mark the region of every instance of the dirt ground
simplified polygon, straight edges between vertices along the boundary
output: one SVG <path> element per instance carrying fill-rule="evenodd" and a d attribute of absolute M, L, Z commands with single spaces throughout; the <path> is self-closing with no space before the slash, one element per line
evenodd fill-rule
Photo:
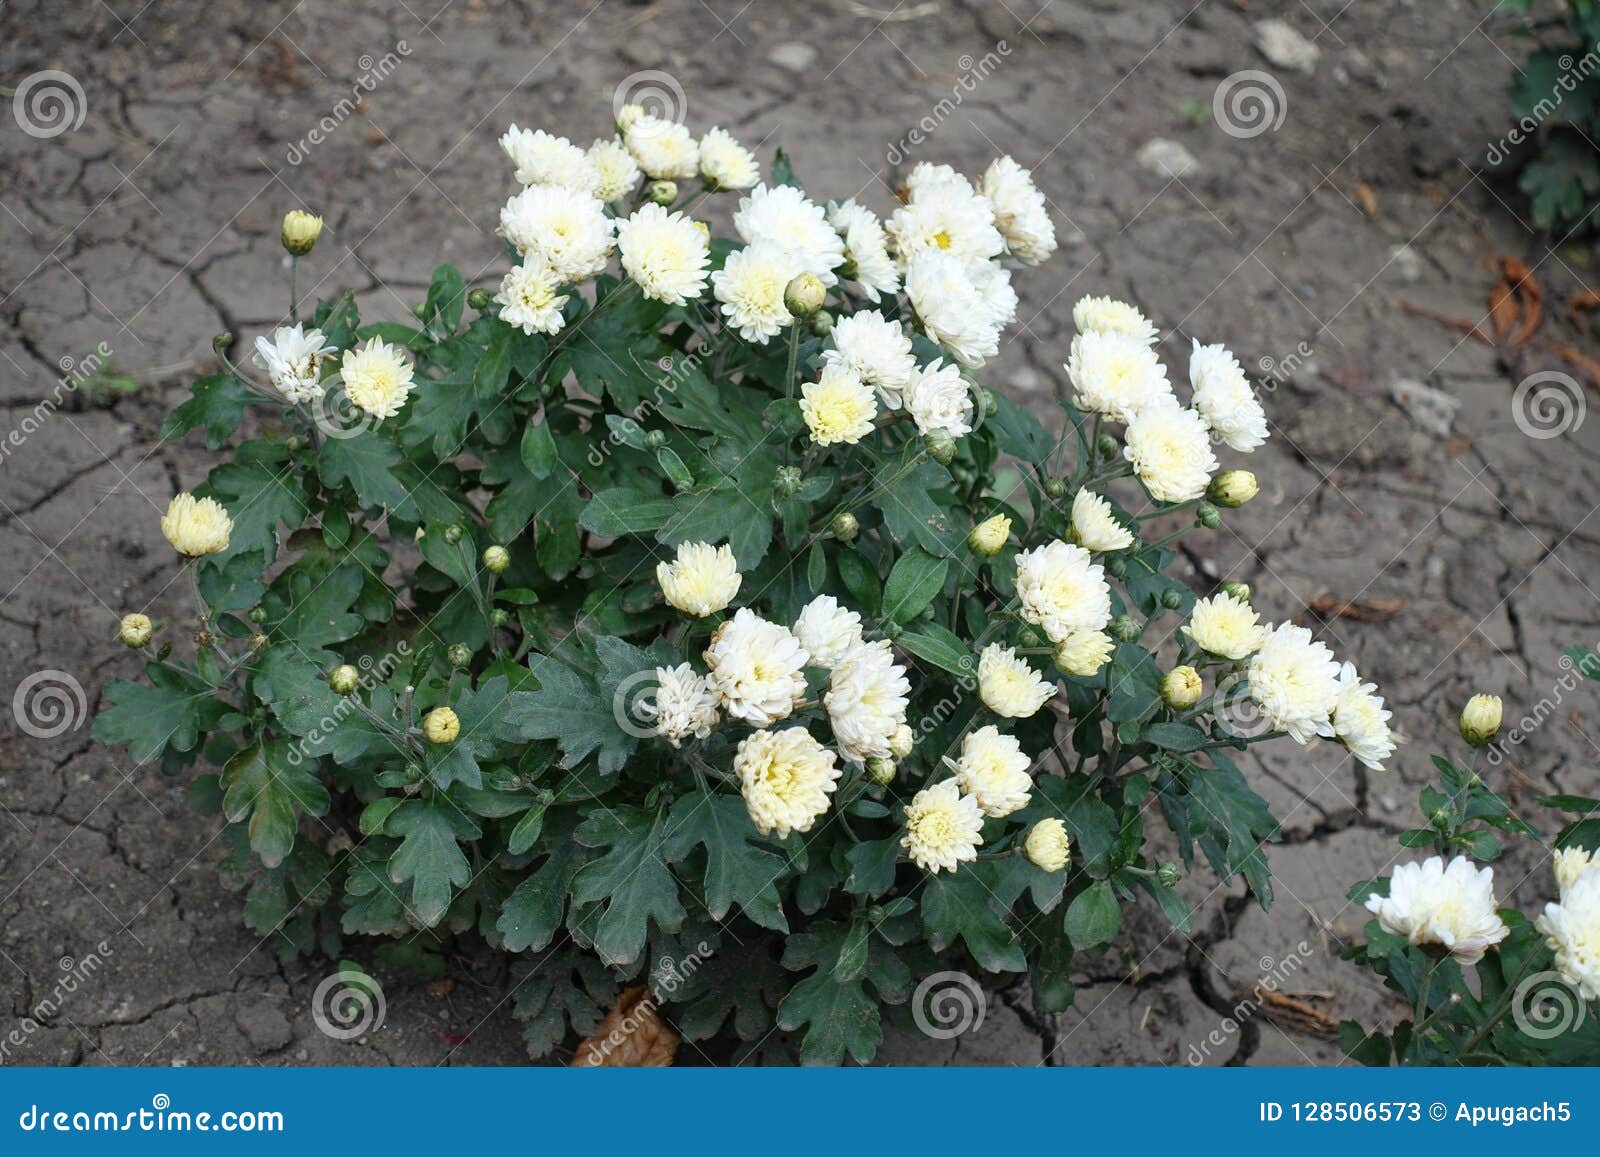
<path fill-rule="evenodd" d="M 1477 0 L 1233 0 L 871 0 L 546 3 L 542 0 L 69 0 L 12 0 L 0 7 L 0 90 L 7 98 L 43 69 L 69 74 L 82 123 L 52 136 L 24 133 L 14 108 L 0 111 L 0 426 L 21 435 L 0 445 L 0 692 L 9 697 L 40 671 L 77 682 L 85 697 L 42 739 L 0 711 L 0 1027 L 10 1030 L 66 978 L 95 967 L 1 1062 L 31 1064 L 504 1064 L 526 1059 L 494 962 L 459 961 L 451 992 L 393 986 L 382 1027 L 349 1044 L 318 1031 L 310 1007 L 329 960 L 282 965 L 241 925 L 240 898 L 218 884 L 218 822 L 189 812 L 179 786 L 90 742 L 88 723 L 106 680 L 137 668 L 113 636 L 124 611 L 179 618 L 186 598 L 156 523 L 171 494 L 198 481 L 214 457 L 196 441 L 160 447 L 156 429 L 225 330 L 247 345 L 285 313 L 278 218 L 294 205 L 325 213 L 329 228 L 306 268 L 318 293 L 355 288 L 367 317 L 403 317 L 440 260 L 497 278 L 503 261 L 491 230 L 510 181 L 495 138 L 512 119 L 588 140 L 606 131 L 616 87 L 652 69 L 682 85 L 691 124 L 786 148 L 810 190 L 887 207 L 898 153 L 978 170 L 997 151 L 1015 154 L 1050 197 L 1063 251 L 1018 279 L 1023 321 L 982 380 L 1049 409 L 1077 296 L 1094 290 L 1137 300 L 1180 357 L 1192 338 L 1229 343 L 1263 384 L 1275 438 L 1254 460 L 1264 493 L 1189 557 L 1197 580 L 1245 579 L 1270 618 L 1298 615 L 1318 595 L 1376 603 L 1383 621 L 1329 620 L 1324 636 L 1384 690 L 1407 742 L 1386 774 L 1366 773 L 1329 747 L 1272 747 L 1253 771 L 1284 824 L 1285 842 L 1269 850 L 1280 902 L 1264 914 L 1200 869 L 1185 884 L 1202 915 L 1192 939 L 1141 913 L 1104 959 L 1085 963 L 1075 1009 L 1041 1024 L 1020 991 L 997 995 L 980 1030 L 946 1043 L 893 1036 L 880 1059 L 905 1064 L 1340 1064 L 1328 1037 L 1268 1013 L 1225 1019 L 1260 980 L 1273 979 L 1329 1016 L 1382 1022 L 1394 1012 L 1381 988 L 1336 958 L 1365 921 L 1344 888 L 1386 870 L 1464 697 L 1483 689 L 1545 719 L 1490 777 L 1523 805 L 1550 790 L 1594 793 L 1596 696 L 1557 665 L 1561 644 L 1596 643 L 1598 421 L 1534 438 L 1513 406 L 1518 382 L 1562 364 L 1536 344 L 1510 357 L 1402 305 L 1480 321 L 1498 256 L 1522 258 L 1546 290 L 1548 336 L 1594 352 L 1594 337 L 1563 317 L 1565 302 L 1592 277 L 1586 249 L 1536 235 L 1514 215 L 1515 197 L 1479 174 L 1509 115 L 1504 86 L 1525 46 Z M 1219 87 L 1246 83 L 1266 96 L 1264 132 L 1210 112 Z M 1502 895 L 1542 900 L 1547 871 L 1521 852 L 1498 868 Z M 98 379 L 39 418 L 35 407 L 86 365 Z M 356 110 L 351 87 L 381 72 Z M 1299 36 L 1264 34 L 1273 19 Z"/>

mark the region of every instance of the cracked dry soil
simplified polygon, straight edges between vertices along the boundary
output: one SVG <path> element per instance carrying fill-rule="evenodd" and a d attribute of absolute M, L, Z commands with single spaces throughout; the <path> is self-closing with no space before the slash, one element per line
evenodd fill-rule
<path fill-rule="evenodd" d="M 1594 694 L 1560 689 L 1559 646 L 1596 639 L 1596 422 L 1538 441 L 1513 421 L 1512 389 L 1542 355 L 1508 357 L 1401 309 L 1403 301 L 1478 320 L 1498 255 L 1521 257 L 1559 307 L 1585 282 L 1585 255 L 1532 233 L 1478 168 L 1509 114 L 1503 84 L 1522 45 L 1483 20 L 1480 3 L 1040 0 L 955 0 L 877 9 L 840 0 L 805 5 L 454 0 L 430 18 L 403 3 L 14 0 L 0 9 L 0 92 L 45 68 L 72 73 L 86 93 L 82 126 L 46 140 L 0 122 L 0 427 L 19 428 L 69 365 L 101 348 L 137 389 L 79 391 L 4 455 L 0 486 L 0 691 L 43 669 L 79 679 L 91 714 L 106 681 L 137 667 L 113 638 L 125 610 L 182 622 L 186 597 L 156 523 L 170 495 L 197 482 L 214 457 L 195 441 L 159 446 L 154 433 L 223 330 L 248 343 L 285 312 L 278 217 L 296 204 L 326 213 L 329 227 L 306 269 L 317 293 L 356 289 L 367 318 L 402 318 L 439 260 L 497 278 L 502 258 L 490 231 L 508 179 L 495 137 L 513 118 L 588 140 L 607 123 L 614 86 L 639 70 L 662 69 L 684 86 L 691 122 L 787 148 L 811 189 L 884 207 L 895 176 L 885 150 L 945 102 L 930 138 L 911 154 L 977 170 L 997 151 L 1016 154 L 1050 197 L 1063 251 L 1018 279 L 1023 322 L 982 379 L 1051 411 L 1075 298 L 1091 290 L 1135 299 L 1162 327 L 1178 365 L 1191 338 L 1227 341 L 1264 380 L 1274 439 L 1254 460 L 1263 495 L 1186 554 L 1192 583 L 1244 579 L 1270 618 L 1300 615 L 1316 595 L 1404 601 L 1387 622 L 1327 621 L 1322 631 L 1387 694 L 1407 742 L 1386 774 L 1367 773 L 1329 747 L 1256 749 L 1253 774 L 1285 826 L 1270 854 L 1279 899 L 1266 913 L 1200 868 L 1183 883 L 1199 914 L 1191 937 L 1141 908 L 1106 955 L 1083 961 L 1076 1007 L 1041 1023 L 1021 987 L 998 992 L 979 1031 L 943 1043 L 890 1034 L 879 1059 L 914 1064 L 1339 1064 L 1330 1038 L 1275 1011 L 1218 1030 L 1259 980 L 1294 968 L 1280 987 L 1330 1017 L 1385 1023 L 1396 1011 L 1377 984 L 1336 959 L 1365 921 L 1343 890 L 1388 868 L 1461 701 L 1479 689 L 1505 695 L 1511 719 L 1557 691 L 1560 706 L 1492 776 L 1520 804 L 1548 791 L 1595 792 Z M 453 989 L 391 987 L 384 1026 L 353 1044 L 331 1041 L 313 1026 L 309 999 L 329 960 L 280 964 L 240 923 L 240 899 L 217 882 L 217 822 L 188 811 L 179 785 L 91 744 L 86 722 L 42 740 L 0 715 L 0 996 L 16 1023 L 99 943 L 104 962 L 6 1062 L 37 1064 L 480 1064 L 524 1061 L 498 958 L 453 960 Z M 1239 140 L 1202 115 L 1221 79 L 1246 68 L 1270 71 L 1285 92 L 1278 129 Z M 1253 45 L 1254 22 L 1285 19 L 1320 51 L 1309 73 L 1274 65 Z M 405 42 L 401 64 L 310 149 L 303 143 L 368 65 Z M 1455 400 L 1446 424 L 1420 422 L 1393 399 L 1397 378 L 1422 382 Z M 1525 909 L 1543 896 L 1545 867 L 1521 849 L 1497 873 Z M 1155 138 L 1178 142 L 1196 165 L 1175 179 L 1134 159 Z M 1551 307 L 1550 333 L 1590 351 L 1594 336 Z M 997 63 L 966 91 L 960 78 L 991 52 Z M 756 1060 L 783 1063 L 787 1046 L 774 1039 Z"/>

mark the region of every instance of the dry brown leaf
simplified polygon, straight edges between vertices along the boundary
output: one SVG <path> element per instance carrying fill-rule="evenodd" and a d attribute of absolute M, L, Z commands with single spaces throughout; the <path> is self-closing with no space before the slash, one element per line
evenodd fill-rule
<path fill-rule="evenodd" d="M 1338 1021 L 1328 1016 L 1305 1001 L 1278 992 L 1263 985 L 1257 985 L 1253 992 L 1273 1021 L 1287 1021 L 1309 1032 L 1330 1036 L 1336 1035 L 1339 1027 Z"/>
<path fill-rule="evenodd" d="M 1585 373 L 1594 387 L 1600 390 L 1600 361 L 1570 346 L 1552 344 L 1551 348 L 1567 362 Z"/>
<path fill-rule="evenodd" d="M 431 982 L 428 986 L 428 991 L 436 998 L 443 998 L 453 991 L 456 983 L 452 978 L 447 977 Z"/>
<path fill-rule="evenodd" d="M 1519 316 L 1519 307 L 1510 285 L 1503 280 L 1496 283 L 1490 291 L 1489 300 L 1489 316 L 1493 332 L 1497 338 L 1504 339 L 1516 324 Z"/>
<path fill-rule="evenodd" d="M 1493 336 L 1481 328 L 1478 324 L 1466 319 L 1452 317 L 1437 312 L 1420 305 L 1402 300 L 1398 303 L 1405 312 L 1427 319 L 1457 330 L 1490 345 L 1496 344 Z"/>
<path fill-rule="evenodd" d="M 1361 210 L 1369 219 L 1373 219 L 1377 216 L 1378 206 L 1377 196 L 1371 187 L 1365 182 L 1359 182 L 1354 189 L 1354 196 Z"/>
<path fill-rule="evenodd" d="M 1343 600 L 1331 595 L 1318 595 L 1306 604 L 1309 611 L 1324 619 L 1344 618 L 1364 622 L 1384 622 L 1394 617 L 1404 606 L 1404 598 Z"/>
<path fill-rule="evenodd" d="M 1526 343 L 1541 324 L 1543 313 L 1543 293 L 1528 267 L 1519 258 L 1508 256 L 1502 258 L 1500 264 L 1502 275 L 1517 299 L 1520 309 L 1521 325 L 1510 337 L 1511 345 L 1521 345 Z"/>
<path fill-rule="evenodd" d="M 580 1042 L 570 1067 L 663 1067 L 671 1065 L 680 1042 L 678 1037 L 661 1019 L 647 986 L 636 986 L 623 990 L 616 1006 L 603 1017 L 594 1034 Z"/>
<path fill-rule="evenodd" d="M 1569 303 L 1567 311 L 1569 316 L 1575 318 L 1581 313 L 1590 311 L 1600 308 L 1600 288 L 1586 287 L 1575 295 Z"/>

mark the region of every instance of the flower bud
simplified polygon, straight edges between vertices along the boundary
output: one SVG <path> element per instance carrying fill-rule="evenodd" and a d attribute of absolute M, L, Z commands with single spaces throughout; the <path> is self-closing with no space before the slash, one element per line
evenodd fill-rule
<path fill-rule="evenodd" d="M 1010 533 L 1011 521 L 1005 514 L 997 514 L 973 527 L 969 534 L 967 541 L 970 549 L 976 554 L 982 557 L 989 557 L 999 552 L 1005 545 Z"/>
<path fill-rule="evenodd" d="M 1460 733 L 1467 743 L 1475 747 L 1483 746 L 1499 732 L 1502 720 L 1502 701 L 1498 696 L 1479 694 L 1471 697 L 1462 711 L 1459 722 Z"/>
<path fill-rule="evenodd" d="M 354 665 L 343 664 L 334 668 L 329 677 L 329 684 L 333 691 L 341 695 L 350 695 L 357 689 L 360 683 L 360 673 Z"/>
<path fill-rule="evenodd" d="M 831 333 L 834 325 L 834 319 L 831 313 L 820 310 L 809 318 L 809 329 L 813 336 L 824 337 Z"/>
<path fill-rule="evenodd" d="M 1142 633 L 1143 628 L 1135 619 L 1127 615 L 1118 615 L 1111 621 L 1109 630 L 1112 636 L 1119 641 L 1130 642 L 1137 640 Z"/>
<path fill-rule="evenodd" d="M 286 213 L 282 222 L 280 235 L 283 246 L 292 256 L 303 256 L 311 252 L 320 235 L 323 224 L 322 218 L 303 210 L 295 209 Z"/>
<path fill-rule="evenodd" d="M 256 606 L 250 611 L 248 616 L 251 622 L 259 624 L 266 622 L 268 615 L 264 607 Z"/>
<path fill-rule="evenodd" d="M 1164 861 L 1159 863 L 1157 870 L 1157 881 L 1169 889 L 1175 887 L 1182 878 L 1182 869 L 1179 863 L 1172 861 Z"/>
<path fill-rule="evenodd" d="M 1114 457 L 1118 448 L 1117 440 L 1111 434 L 1102 434 L 1097 440 L 1096 447 L 1099 457 L 1109 459 Z"/>
<path fill-rule="evenodd" d="M 847 511 L 841 511 L 831 520 L 830 529 L 836 538 L 844 542 L 849 542 L 855 539 L 859 531 L 859 522 L 855 515 Z"/>
<path fill-rule="evenodd" d="M 510 613 L 504 608 L 495 608 L 491 613 L 490 617 L 492 625 L 496 628 L 504 628 L 510 623 L 511 619 Z"/>
<path fill-rule="evenodd" d="M 452 666 L 463 669 L 470 665 L 472 658 L 472 648 L 464 643 L 458 642 L 449 646 L 447 652 L 448 658 Z"/>
<path fill-rule="evenodd" d="M 423 776 L 423 770 L 421 766 L 414 762 L 407 762 L 402 769 L 402 776 L 407 782 L 414 783 L 420 782 Z"/>
<path fill-rule="evenodd" d="M 889 742 L 890 750 L 895 759 L 904 759 L 910 754 L 914 746 L 915 738 L 914 733 L 909 725 L 902 723 L 891 736 Z"/>
<path fill-rule="evenodd" d="M 1048 645 L 1048 640 L 1042 631 L 1036 626 L 1029 624 L 1024 624 L 1019 627 L 1017 637 L 1017 646 L 1026 649 L 1034 649 Z"/>
<path fill-rule="evenodd" d="M 647 200 L 663 207 L 669 206 L 677 200 L 678 194 L 677 184 L 671 180 L 657 180 L 651 182 L 647 187 Z"/>
<path fill-rule="evenodd" d="M 1121 579 L 1125 577 L 1127 572 L 1127 564 L 1125 559 L 1119 555 L 1108 558 L 1104 564 L 1106 572 L 1115 578 Z"/>
<path fill-rule="evenodd" d="M 453 710 L 447 707 L 439 707 L 428 712 L 424 717 L 422 725 L 423 735 L 428 742 L 435 744 L 448 743 L 456 739 L 460 732 L 459 718 Z"/>
<path fill-rule="evenodd" d="M 938 432 L 925 436 L 924 441 L 925 447 L 930 458 L 942 465 L 947 465 L 953 460 L 955 453 L 955 441 L 948 433 Z"/>
<path fill-rule="evenodd" d="M 784 306 L 793 316 L 802 318 L 808 317 L 820 310 L 826 299 L 826 287 L 814 273 L 803 272 L 789 281 L 784 294 Z"/>
<path fill-rule="evenodd" d="M 270 638 L 264 633 L 256 632 L 251 635 L 249 642 L 251 650 L 258 652 L 266 650 L 270 645 Z"/>
<path fill-rule="evenodd" d="M 1185 665 L 1174 668 L 1166 674 L 1161 683 L 1161 694 L 1168 706 L 1176 710 L 1186 710 L 1196 704 L 1202 696 L 1203 686 L 1201 677 L 1194 667 Z"/>
<path fill-rule="evenodd" d="M 646 115 L 646 109 L 639 103 L 626 103 L 616 112 L 615 123 L 617 131 L 621 134 L 625 134 L 632 125 L 642 117 Z"/>
<path fill-rule="evenodd" d="M 778 468 L 773 480 L 773 489 L 776 496 L 781 499 L 786 499 L 794 495 L 801 486 L 803 479 L 800 469 L 791 465 Z"/>
<path fill-rule="evenodd" d="M 1221 584 L 1221 591 L 1237 601 L 1248 603 L 1252 592 L 1248 584 L 1242 582 L 1230 580 Z"/>
<path fill-rule="evenodd" d="M 866 769 L 869 776 L 876 784 L 886 785 L 894 779 L 896 772 L 896 763 L 891 759 L 880 757 L 874 757 L 867 760 Z"/>
<path fill-rule="evenodd" d="M 1027 857 L 1036 867 L 1048 872 L 1056 872 L 1066 867 L 1070 856 L 1071 840 L 1063 822 L 1056 818 L 1047 818 L 1036 823 L 1028 832 L 1024 841 L 1024 850 Z"/>
<path fill-rule="evenodd" d="M 880 625 L 880 630 L 884 638 L 888 639 L 892 641 L 899 638 L 903 632 L 903 627 L 899 622 L 892 620 L 885 620 Z"/>
<path fill-rule="evenodd" d="M 503 573 L 508 569 L 511 560 L 508 551 L 501 545 L 491 545 L 484 550 L 482 557 L 484 567 L 492 573 L 498 575 Z"/>
<path fill-rule="evenodd" d="M 213 350 L 220 353 L 230 349 L 234 342 L 234 336 L 230 333 L 225 332 L 216 334 L 213 338 L 212 341 Z"/>
<path fill-rule="evenodd" d="M 149 617 L 141 613 L 131 613 L 122 618 L 119 625 L 118 638 L 129 648 L 141 648 L 149 643 L 153 635 L 153 622 Z"/>
<path fill-rule="evenodd" d="M 648 450 L 655 451 L 660 449 L 666 445 L 667 437 L 664 431 L 656 429 L 645 432 L 643 439 L 644 446 Z"/>
<path fill-rule="evenodd" d="M 493 297 L 486 289 L 479 287 L 471 290 L 467 296 L 467 305 L 478 312 L 488 311 L 493 305 Z"/>
<path fill-rule="evenodd" d="M 452 545 L 458 544 L 462 539 L 464 532 L 462 527 L 456 524 L 450 524 L 445 527 L 443 533 L 443 538 L 446 543 Z"/>
<path fill-rule="evenodd" d="M 1175 587 L 1170 587 L 1162 592 L 1160 601 L 1163 608 L 1171 610 L 1179 608 L 1183 601 L 1183 592 Z"/>
<path fill-rule="evenodd" d="M 1195 521 L 1197 525 L 1210 529 L 1216 529 L 1221 523 L 1220 511 L 1214 506 L 1208 503 L 1201 503 L 1196 509 Z"/>
<path fill-rule="evenodd" d="M 1059 476 L 1052 476 L 1047 478 L 1044 484 L 1044 490 L 1047 496 L 1054 499 L 1061 499 L 1067 495 L 1069 487 L 1066 479 Z"/>
<path fill-rule="evenodd" d="M 1206 493 L 1208 499 L 1219 507 L 1238 508 L 1257 496 L 1259 488 L 1256 476 L 1251 471 L 1234 469 L 1222 472 L 1211 480 Z"/>
<path fill-rule="evenodd" d="M 998 398 L 992 389 L 982 388 L 979 393 L 983 412 L 985 416 L 990 417 L 995 416 L 998 412 L 999 405 Z"/>

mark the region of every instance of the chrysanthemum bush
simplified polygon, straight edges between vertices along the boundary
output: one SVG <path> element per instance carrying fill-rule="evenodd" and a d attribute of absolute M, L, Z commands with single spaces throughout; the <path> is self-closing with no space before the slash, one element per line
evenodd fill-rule
<path fill-rule="evenodd" d="M 1496 696 L 1480 695 L 1467 702 L 1459 726 L 1470 752 L 1464 766 L 1435 755 L 1438 783 L 1424 788 L 1418 800 L 1426 825 L 1403 832 L 1400 843 L 1408 848 L 1432 848 L 1433 856 L 1400 864 L 1389 876 L 1353 885 L 1348 897 L 1373 912 L 1364 943 L 1349 948 L 1346 958 L 1374 971 L 1411 1011 L 1392 1026 L 1341 1025 L 1341 1041 L 1350 1055 L 1368 1065 L 1600 1065 L 1600 799 L 1568 793 L 1541 798 L 1539 804 L 1565 820 L 1550 842 L 1480 775 L 1480 754 L 1501 729 L 1502 703 Z M 1550 872 L 1557 896 L 1531 919 L 1515 908 L 1499 906 L 1494 868 L 1507 837 L 1530 840 L 1540 847 L 1538 873 Z M 1600 653 L 1571 647 L 1565 660 L 1590 679 L 1600 679 Z"/>
<path fill-rule="evenodd" d="M 1263 623 L 1239 583 L 1201 598 L 1168 573 L 1179 534 L 1212 527 L 1256 492 L 1254 475 L 1218 461 L 1259 447 L 1268 424 L 1237 360 L 1221 345 L 1195 344 L 1181 392 L 1156 352 L 1157 328 L 1132 305 L 1092 295 L 1077 302 L 1056 421 L 1046 425 L 981 373 L 1018 309 L 1010 270 L 1046 261 L 1056 245 L 1045 200 L 1025 169 L 1002 157 L 972 181 L 944 165 L 918 164 L 890 213 L 809 198 L 780 153 L 767 172 L 736 140 L 624 109 L 615 135 L 587 147 L 514 125 L 502 141 L 520 185 L 499 216 L 509 267 L 493 294 L 440 267 L 413 323 L 363 322 L 347 296 L 258 341 L 254 367 L 224 358 L 164 427 L 220 449 L 253 411 L 261 429 L 168 512 L 162 530 L 191 567 L 195 620 L 161 626 L 131 615 L 123 639 L 149 657 L 146 681 L 112 683 L 95 734 L 192 781 L 195 804 L 224 817 L 225 878 L 246 891 L 245 921 L 284 952 L 367 953 L 373 968 L 439 969 L 454 940 L 475 938 L 514 955 L 515 1011 L 537 1056 L 590 1029 L 620 988 L 689 955 L 703 964 L 662 993 L 665 1016 L 688 1039 L 794 1030 L 804 1061 L 873 1058 L 885 1014 L 934 971 L 1027 975 L 1041 1011 L 1069 1005 L 1074 955 L 1109 944 L 1129 903 L 1153 903 L 1179 927 L 1191 917 L 1175 886 L 1199 857 L 1271 902 L 1265 846 L 1279 828 L 1233 757 L 1251 741 L 1338 742 L 1374 768 L 1393 750 L 1381 698 L 1302 626 Z M 1168 824 L 1183 862 L 1159 863 L 1146 851 L 1146 824 Z M 285 225 L 296 262 L 312 250 L 314 218 Z"/>

